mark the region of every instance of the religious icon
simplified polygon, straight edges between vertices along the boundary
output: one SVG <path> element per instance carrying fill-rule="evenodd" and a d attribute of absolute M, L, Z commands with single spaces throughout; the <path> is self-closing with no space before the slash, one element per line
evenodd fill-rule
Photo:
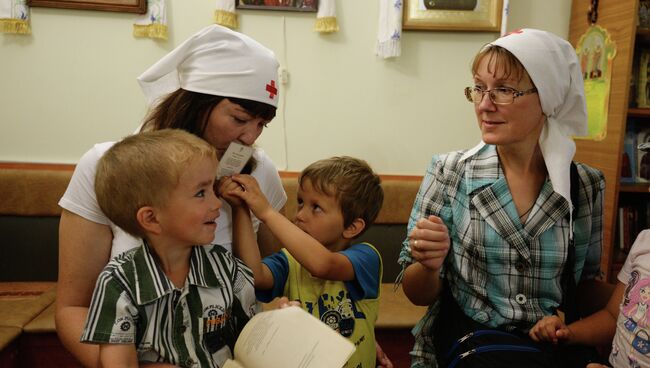
<path fill-rule="evenodd" d="M 579 40 L 576 50 L 580 63 L 584 84 L 588 117 L 588 136 L 574 138 L 582 139 L 602 140 L 606 137 L 608 112 L 611 83 L 612 62 L 616 54 L 616 47 L 608 31 L 597 25 L 592 25 Z"/>

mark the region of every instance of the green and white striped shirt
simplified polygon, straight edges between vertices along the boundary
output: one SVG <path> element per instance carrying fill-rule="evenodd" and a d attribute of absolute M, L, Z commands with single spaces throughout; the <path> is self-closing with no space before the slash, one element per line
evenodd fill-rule
<path fill-rule="evenodd" d="M 190 259 L 190 270 L 183 289 L 176 288 L 161 269 L 147 245 L 143 245 L 115 257 L 104 269 L 97 281 L 81 341 L 90 343 L 135 344 L 140 362 L 165 362 L 184 367 L 221 367 L 227 358 L 231 358 L 235 342 L 241 330 L 255 311 L 256 304 L 251 270 L 221 246 L 193 247 Z"/>

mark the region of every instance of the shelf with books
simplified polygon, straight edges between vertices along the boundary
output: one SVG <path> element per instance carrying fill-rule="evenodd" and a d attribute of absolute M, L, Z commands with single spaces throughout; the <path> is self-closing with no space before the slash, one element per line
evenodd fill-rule
<path fill-rule="evenodd" d="M 618 249 L 614 249 L 613 254 L 612 263 L 610 271 L 609 283 L 610 282 L 615 284 L 617 281 L 617 276 L 624 264 L 628 254 Z"/>
<path fill-rule="evenodd" d="M 645 183 L 627 184 L 621 183 L 619 191 L 619 198 L 616 219 L 617 225 L 615 231 L 615 238 L 611 252 L 611 267 L 607 278 L 614 283 L 615 279 L 639 233 L 645 229 L 650 228 L 650 193 L 648 190 L 650 187 L 650 183 Z M 625 191 L 632 188 L 636 189 L 632 191 Z"/>
<path fill-rule="evenodd" d="M 636 42 L 642 44 L 650 44 L 650 28 L 644 27 L 637 27 L 636 34 Z"/>
<path fill-rule="evenodd" d="M 650 118 L 650 108 L 630 108 L 629 107 L 627 116 L 629 117 L 646 118 Z M 647 122 L 650 123 L 650 121 Z"/>
<path fill-rule="evenodd" d="M 629 193 L 650 193 L 650 183 L 621 183 L 620 186 L 619 190 L 620 192 Z"/>

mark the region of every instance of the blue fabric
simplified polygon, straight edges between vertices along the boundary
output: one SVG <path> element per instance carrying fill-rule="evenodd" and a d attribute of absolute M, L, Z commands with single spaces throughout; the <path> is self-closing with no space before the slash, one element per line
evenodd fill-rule
<path fill-rule="evenodd" d="M 370 247 L 364 244 L 355 244 L 340 252 L 348 258 L 352 264 L 355 274 L 355 280 L 344 282 L 350 294 L 351 299 L 355 301 L 366 299 L 372 299 L 377 298 L 380 286 L 378 277 L 380 266 L 380 262 L 379 255 Z M 269 302 L 275 298 L 283 295 L 289 271 L 289 264 L 286 255 L 282 252 L 278 252 L 274 254 L 266 257 L 262 261 L 270 270 L 274 279 L 274 283 L 272 289 L 268 290 L 259 290 L 255 292 L 258 299 L 263 302 Z"/>
<path fill-rule="evenodd" d="M 379 293 L 379 282 L 380 278 L 376 277 L 379 273 L 380 261 L 378 254 L 370 247 L 364 244 L 356 244 L 340 252 L 349 259 L 353 266 L 355 276 L 354 280 L 344 282 L 350 294 L 351 299 L 355 301 L 366 299 L 376 299 Z"/>
<path fill-rule="evenodd" d="M 281 251 L 266 257 L 261 261 L 270 269 L 273 276 L 274 283 L 272 289 L 266 290 L 256 290 L 256 296 L 258 300 L 267 303 L 273 300 L 275 297 L 282 296 L 283 294 L 289 271 L 289 264 L 286 255 Z"/>

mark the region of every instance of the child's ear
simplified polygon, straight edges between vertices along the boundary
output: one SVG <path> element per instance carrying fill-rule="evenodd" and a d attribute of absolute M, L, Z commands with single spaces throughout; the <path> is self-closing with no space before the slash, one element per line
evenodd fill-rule
<path fill-rule="evenodd" d="M 356 218 L 344 231 L 342 236 L 346 239 L 352 239 L 359 235 L 365 228 L 365 221 L 361 218 Z"/>
<path fill-rule="evenodd" d="M 159 235 L 161 233 L 162 229 L 157 219 L 155 209 L 150 206 L 144 206 L 139 209 L 136 214 L 136 218 L 141 228 L 147 232 L 155 235 Z"/>

